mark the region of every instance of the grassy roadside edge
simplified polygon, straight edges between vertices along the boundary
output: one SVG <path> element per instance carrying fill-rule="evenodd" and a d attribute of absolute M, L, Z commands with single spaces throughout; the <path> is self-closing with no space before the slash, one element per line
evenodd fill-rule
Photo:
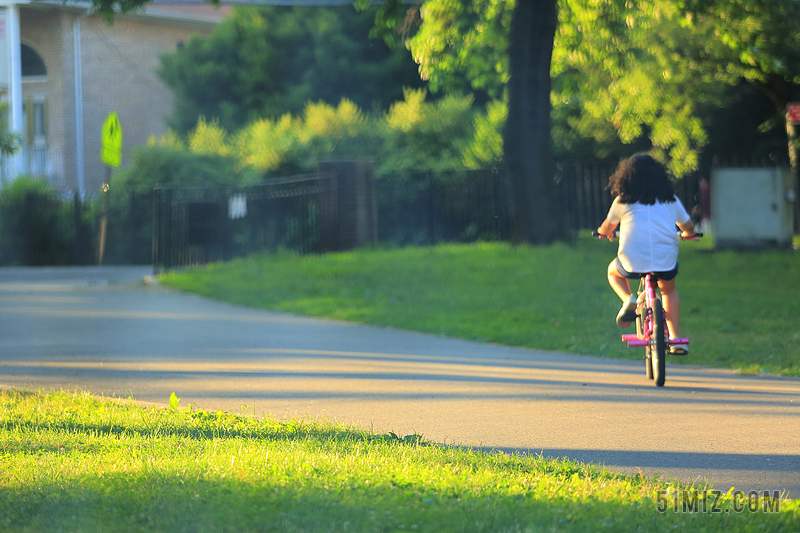
<path fill-rule="evenodd" d="M 199 409 L 137 405 L 130 401 L 107 401 L 85 393 L 0 391 L 0 472 L 0 523 L 7 532 L 63 529 L 67 531 L 170 531 L 261 530 L 268 522 L 285 531 L 564 531 L 697 529 L 701 524 L 706 531 L 792 531 L 800 518 L 798 500 L 760 501 L 753 510 L 747 497 L 736 501 L 733 493 L 714 495 L 713 507 L 698 508 L 705 486 L 677 484 L 657 477 L 620 475 L 597 465 L 432 444 L 417 436 L 379 435 L 349 427 L 310 420 L 277 421 Z"/>

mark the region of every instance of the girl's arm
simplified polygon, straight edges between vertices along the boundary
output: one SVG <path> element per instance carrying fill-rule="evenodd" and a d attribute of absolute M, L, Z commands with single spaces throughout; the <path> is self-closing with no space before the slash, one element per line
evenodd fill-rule
<path fill-rule="evenodd" d="M 695 236 L 696 230 L 694 225 L 691 220 L 685 223 L 677 223 L 678 227 L 682 230 L 681 238 L 686 239 Z"/>

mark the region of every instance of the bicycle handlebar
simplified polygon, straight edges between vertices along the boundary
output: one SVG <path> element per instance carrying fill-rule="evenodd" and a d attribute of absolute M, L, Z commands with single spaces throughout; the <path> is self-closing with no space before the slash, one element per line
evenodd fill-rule
<path fill-rule="evenodd" d="M 696 239 L 704 236 L 703 232 L 696 232 L 693 236 L 685 238 L 681 237 L 684 240 L 698 240 Z M 607 235 L 601 234 L 595 230 L 592 231 L 592 236 L 597 237 L 601 239 L 610 237 Z M 619 237 L 620 231 L 616 229 L 613 233 L 614 237 Z M 681 234 L 679 231 L 678 235 L 680 236 Z"/>
<path fill-rule="evenodd" d="M 592 236 L 594 237 L 598 237 L 599 239 L 608 238 L 608 235 L 602 234 L 595 230 L 592 231 Z M 613 233 L 614 236 L 617 237 L 619 236 L 619 230 L 615 230 Z"/>

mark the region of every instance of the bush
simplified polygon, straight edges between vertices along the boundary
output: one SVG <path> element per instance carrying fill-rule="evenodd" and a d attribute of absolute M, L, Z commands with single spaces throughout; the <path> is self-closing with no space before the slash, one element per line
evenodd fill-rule
<path fill-rule="evenodd" d="M 0 263 L 4 265 L 18 265 L 31 266 L 72 264 L 76 262 L 75 241 L 77 233 L 70 217 L 74 215 L 74 210 L 70 204 L 62 201 L 57 192 L 45 181 L 21 176 L 0 192 Z"/>
<path fill-rule="evenodd" d="M 342 99 L 337 107 L 321 102 L 309 102 L 300 116 L 287 114 L 275 120 L 265 119 L 257 120 L 238 132 L 230 134 L 215 121 L 208 122 L 201 118 L 184 140 L 171 132 L 136 151 L 128 168 L 113 177 L 108 198 L 108 223 L 105 261 L 111 263 L 146 263 L 150 258 L 152 235 L 152 197 L 148 196 L 156 187 L 215 186 L 237 186 L 254 184 L 270 176 L 283 176 L 313 172 L 321 160 L 372 159 L 377 161 L 377 174 L 387 180 L 396 180 L 407 195 L 412 193 L 406 182 L 412 172 L 427 171 L 464 170 L 467 164 L 474 166 L 497 160 L 501 145 L 482 151 L 470 150 L 471 144 L 482 143 L 491 133 L 499 140 L 497 124 L 502 121 L 504 108 L 499 105 L 492 116 L 477 115 L 488 130 L 483 136 L 475 136 L 475 114 L 471 97 L 450 96 L 428 103 L 425 91 L 405 90 L 405 101 L 396 103 L 387 114 L 380 116 L 366 114 L 350 100 Z"/>
<path fill-rule="evenodd" d="M 500 131 L 505 115 L 505 106 L 501 103 L 491 106 L 487 113 L 475 113 L 471 96 L 449 96 L 430 102 L 426 101 L 426 91 L 406 89 L 404 101 L 396 102 L 384 116 L 367 115 L 351 101 L 343 98 L 336 107 L 323 102 L 308 102 L 300 116 L 286 114 L 277 119 L 258 119 L 235 134 L 229 134 L 216 122 L 207 123 L 202 117 L 184 142 L 173 133 L 151 141 L 150 146 L 135 156 L 132 167 L 117 178 L 124 183 L 135 181 L 137 191 L 151 190 L 156 184 L 193 185 L 249 184 L 268 176 L 282 176 L 313 172 L 320 160 L 371 159 L 376 161 L 378 175 L 426 171 L 461 170 L 494 164 L 502 158 L 502 142 Z"/>
<path fill-rule="evenodd" d="M 487 106 L 486 110 L 475 117 L 473 138 L 464 150 L 464 165 L 471 169 L 486 168 L 502 164 L 504 153 L 504 144 L 502 132 L 507 116 L 507 102 L 503 100 L 492 100 Z"/>
<path fill-rule="evenodd" d="M 264 119 L 256 121 L 240 132 L 236 138 L 236 152 L 243 164 L 250 165 L 261 173 L 273 175 L 287 175 L 312 172 L 320 159 L 373 158 L 379 153 L 382 143 L 381 126 L 378 121 L 366 115 L 354 104 L 347 100 L 342 100 L 336 108 L 321 102 L 307 104 L 302 116 L 294 117 L 288 114 L 277 120 Z"/>
<path fill-rule="evenodd" d="M 248 173 L 240 167 L 237 157 L 208 153 L 197 153 L 186 149 L 152 144 L 135 151 L 131 165 L 113 177 L 111 184 L 110 191 L 145 193 L 154 190 L 157 186 L 228 185 L 235 185 L 248 180 Z"/>
<path fill-rule="evenodd" d="M 465 169 L 464 153 L 473 135 L 473 103 L 471 97 L 447 96 L 434 102 L 425 102 L 426 90 L 406 90 L 405 101 L 394 104 L 385 118 L 386 127 L 385 140 L 378 170 L 378 175 L 383 175 L 408 171 L 436 171 Z"/>

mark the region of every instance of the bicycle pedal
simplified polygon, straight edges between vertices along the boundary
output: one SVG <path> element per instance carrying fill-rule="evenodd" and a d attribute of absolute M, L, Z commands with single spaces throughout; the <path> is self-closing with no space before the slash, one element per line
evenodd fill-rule
<path fill-rule="evenodd" d="M 688 355 L 688 348 L 689 338 L 678 338 L 667 341 L 668 347 L 668 354 L 675 356 L 684 356 Z"/>
<path fill-rule="evenodd" d="M 676 339 L 671 339 L 667 341 L 667 344 L 671 346 L 676 346 L 681 345 L 681 346 L 690 344 L 689 343 L 689 339 L 687 338 L 674 338 Z"/>

